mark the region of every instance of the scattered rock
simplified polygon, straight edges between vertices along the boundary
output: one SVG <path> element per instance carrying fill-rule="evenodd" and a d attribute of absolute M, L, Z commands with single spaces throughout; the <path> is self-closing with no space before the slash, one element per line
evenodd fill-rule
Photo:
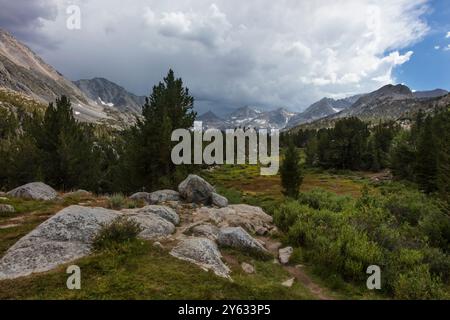
<path fill-rule="evenodd" d="M 154 242 L 153 245 L 153 247 L 161 249 L 164 249 L 163 245 L 159 242 Z"/>
<path fill-rule="evenodd" d="M 15 211 L 14 207 L 10 205 L 4 204 L 0 204 L 0 214 L 5 213 L 14 213 Z"/>
<path fill-rule="evenodd" d="M 19 198 L 48 201 L 53 200 L 57 198 L 57 193 L 54 189 L 47 185 L 41 182 L 34 182 L 19 187 L 8 192 L 7 195 L 12 197 Z"/>
<path fill-rule="evenodd" d="M 33 273 L 45 272 L 58 266 L 88 255 L 91 251 L 91 245 L 94 238 L 103 225 L 109 223 L 121 214 L 117 212 L 101 208 L 89 208 L 78 206 L 71 206 L 64 209 L 43 223 L 30 233 L 22 238 L 9 249 L 0 261 L 0 280 L 5 279 L 11 279 L 29 275 Z"/>
<path fill-rule="evenodd" d="M 206 181 L 202 178 L 196 175 L 190 175 L 182 182 L 181 182 L 178 188 L 181 196 L 188 202 L 196 203 L 209 204 L 211 203 L 211 199 L 212 195 L 216 190 Z"/>
<path fill-rule="evenodd" d="M 7 194 L 4 192 L 0 192 L 0 198 L 6 197 Z"/>
<path fill-rule="evenodd" d="M 150 203 L 150 200 L 151 194 L 146 192 L 139 192 L 134 194 L 129 197 L 131 200 L 140 201 L 144 201 L 148 203 Z"/>
<path fill-rule="evenodd" d="M 283 284 L 281 285 L 289 288 L 293 286 L 295 279 L 296 278 L 292 278 L 288 280 L 286 280 L 286 281 L 282 283 Z"/>
<path fill-rule="evenodd" d="M 180 195 L 178 192 L 171 190 L 161 190 L 149 194 L 148 201 L 151 204 L 157 204 L 166 202 L 171 201 L 180 201 Z"/>
<path fill-rule="evenodd" d="M 268 229 L 264 227 L 260 226 L 258 227 L 257 227 L 256 231 L 255 231 L 257 235 L 262 236 L 266 235 L 268 233 Z"/>
<path fill-rule="evenodd" d="M 150 205 L 143 208 L 137 210 L 137 213 L 147 213 L 154 214 L 170 222 L 175 225 L 178 225 L 180 222 L 180 218 L 176 212 L 171 208 L 169 207 L 157 205 Z"/>
<path fill-rule="evenodd" d="M 173 256 L 182 260 L 188 261 L 208 270 L 212 270 L 218 276 L 226 278 L 229 278 L 230 269 L 221 261 L 221 254 L 214 242 L 206 238 L 190 238 L 181 241 L 170 253 Z"/>
<path fill-rule="evenodd" d="M 227 207 L 228 205 L 228 199 L 226 198 L 225 197 L 213 192 L 211 196 L 211 200 L 212 204 L 220 208 Z"/>
<path fill-rule="evenodd" d="M 128 213 L 129 217 L 133 220 L 140 224 L 141 228 L 143 229 L 138 236 L 143 239 L 148 240 L 156 240 L 163 239 L 167 237 L 175 232 L 175 228 L 174 224 L 163 218 L 149 211 L 138 212 L 139 211 L 135 213 Z"/>
<path fill-rule="evenodd" d="M 293 253 L 293 248 L 291 247 L 287 247 L 285 248 L 279 249 L 279 259 L 282 264 L 288 264 L 291 256 Z"/>
<path fill-rule="evenodd" d="M 247 263 L 243 262 L 241 265 L 241 267 L 243 270 L 245 272 L 249 274 L 254 274 L 255 272 L 255 268 L 251 265 Z"/>
<path fill-rule="evenodd" d="M 213 222 L 221 227 L 242 227 L 252 233 L 255 233 L 259 227 L 264 227 L 268 229 L 272 227 L 273 218 L 265 213 L 261 208 L 247 205 L 231 205 L 224 208 L 216 208 L 204 207 L 197 209 L 194 213 L 196 219 Z"/>
<path fill-rule="evenodd" d="M 218 237 L 219 233 L 219 228 L 209 224 L 204 224 L 202 225 L 198 225 L 192 228 L 191 231 L 194 236 L 199 237 L 204 237 L 214 241 L 216 241 Z"/>
<path fill-rule="evenodd" d="M 80 190 L 82 189 L 75 191 L 67 193 L 63 195 L 64 198 L 73 197 L 88 197 L 92 196 L 92 193 L 85 190 Z"/>
<path fill-rule="evenodd" d="M 218 244 L 225 247 L 229 247 L 241 250 L 248 251 L 265 256 L 269 255 L 268 251 L 255 239 L 248 234 L 243 228 L 239 227 L 229 227 L 227 228 L 222 228 L 219 233 L 218 240 L 217 239 Z"/>

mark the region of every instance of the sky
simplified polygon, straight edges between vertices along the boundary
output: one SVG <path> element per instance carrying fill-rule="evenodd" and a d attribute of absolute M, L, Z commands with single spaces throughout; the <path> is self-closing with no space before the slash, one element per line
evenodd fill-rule
<path fill-rule="evenodd" d="M 450 89 L 450 0 L 248 0 L 244 1 L 228 0 L 135 0 L 126 2 L 121 0 L 0 0 L 0 26 L 28 45 L 46 61 L 71 80 L 99 77 L 104 77 L 121 85 L 135 94 L 149 95 L 152 87 L 172 68 L 184 81 L 196 99 L 196 107 L 199 112 L 211 110 L 219 114 L 247 105 L 268 109 L 283 107 L 300 112 L 314 102 L 324 97 L 338 98 L 375 90 L 386 84 L 404 83 L 414 90 L 425 90 L 437 88 Z M 80 10 L 80 28 L 73 28 L 77 15 L 74 6 Z"/>

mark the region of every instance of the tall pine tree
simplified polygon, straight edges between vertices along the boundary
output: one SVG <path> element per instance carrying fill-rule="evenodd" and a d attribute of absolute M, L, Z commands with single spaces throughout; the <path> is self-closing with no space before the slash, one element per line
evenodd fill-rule
<path fill-rule="evenodd" d="M 300 157 L 299 152 L 291 138 L 282 163 L 280 169 L 281 181 L 285 196 L 293 198 L 298 198 L 299 190 L 303 180 L 300 163 Z"/>

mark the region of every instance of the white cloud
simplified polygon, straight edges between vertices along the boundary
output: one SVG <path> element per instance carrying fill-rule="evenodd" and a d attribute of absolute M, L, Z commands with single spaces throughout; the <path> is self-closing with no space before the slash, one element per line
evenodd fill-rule
<path fill-rule="evenodd" d="M 446 38 L 450 38 L 450 31 L 449 31 L 446 36 Z"/>
<path fill-rule="evenodd" d="M 144 17 L 148 25 L 157 29 L 161 36 L 170 37 L 199 42 L 208 47 L 215 47 L 224 44 L 228 33 L 232 27 L 224 13 L 222 13 L 216 4 L 211 4 L 206 12 L 195 12 L 191 10 L 187 12 L 178 11 L 166 12 L 162 12 L 159 16 L 149 8 L 147 7 L 145 11 Z"/>
<path fill-rule="evenodd" d="M 440 50 L 441 47 L 438 45 L 437 45 L 433 48 L 436 50 Z"/>
<path fill-rule="evenodd" d="M 209 105 L 236 107 L 248 104 L 267 106 L 285 106 L 294 109 L 303 108 L 324 96 L 335 96 L 372 91 L 385 84 L 395 82 L 393 70 L 413 58 L 413 52 L 405 52 L 408 47 L 421 39 L 428 31 L 428 26 L 422 18 L 429 0 L 317 0 L 313 2 L 309 0 L 249 0 L 245 1 L 225 0 L 187 0 L 181 1 L 136 0 L 125 4 L 119 0 L 98 0 L 93 2 L 81 1 L 83 28 L 80 32 L 71 32 L 61 27 L 65 25 L 65 17 L 63 9 L 55 22 L 45 24 L 43 31 L 50 37 L 64 42 L 57 51 L 41 51 L 47 60 L 73 79 L 84 77 L 103 76 L 115 81 L 140 94 L 147 93 L 153 84 L 160 80 L 169 67 L 173 67 L 198 98 L 209 100 Z"/>
<path fill-rule="evenodd" d="M 444 48 L 444 51 L 450 51 L 450 44 L 448 45 Z"/>

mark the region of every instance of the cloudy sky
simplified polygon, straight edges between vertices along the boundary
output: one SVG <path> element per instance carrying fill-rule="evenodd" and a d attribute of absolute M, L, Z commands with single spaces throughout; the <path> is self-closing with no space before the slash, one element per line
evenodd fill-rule
<path fill-rule="evenodd" d="M 104 76 L 137 94 L 148 95 L 152 86 L 171 68 L 183 79 L 197 100 L 199 111 L 210 109 L 222 113 L 229 108 L 251 105 L 267 108 L 286 107 L 297 112 L 324 96 L 337 97 L 372 91 L 387 83 L 404 83 L 416 90 L 441 88 L 450 89 L 450 4 L 447 0 L 256 0 L 237 1 L 233 0 L 135 0 L 126 2 L 122 0 L 0 0 L 0 25 L 25 42 L 48 62 L 71 80 Z M 81 14 L 81 28 L 73 30 L 66 26 L 72 12 L 70 5 L 79 6 Z"/>

